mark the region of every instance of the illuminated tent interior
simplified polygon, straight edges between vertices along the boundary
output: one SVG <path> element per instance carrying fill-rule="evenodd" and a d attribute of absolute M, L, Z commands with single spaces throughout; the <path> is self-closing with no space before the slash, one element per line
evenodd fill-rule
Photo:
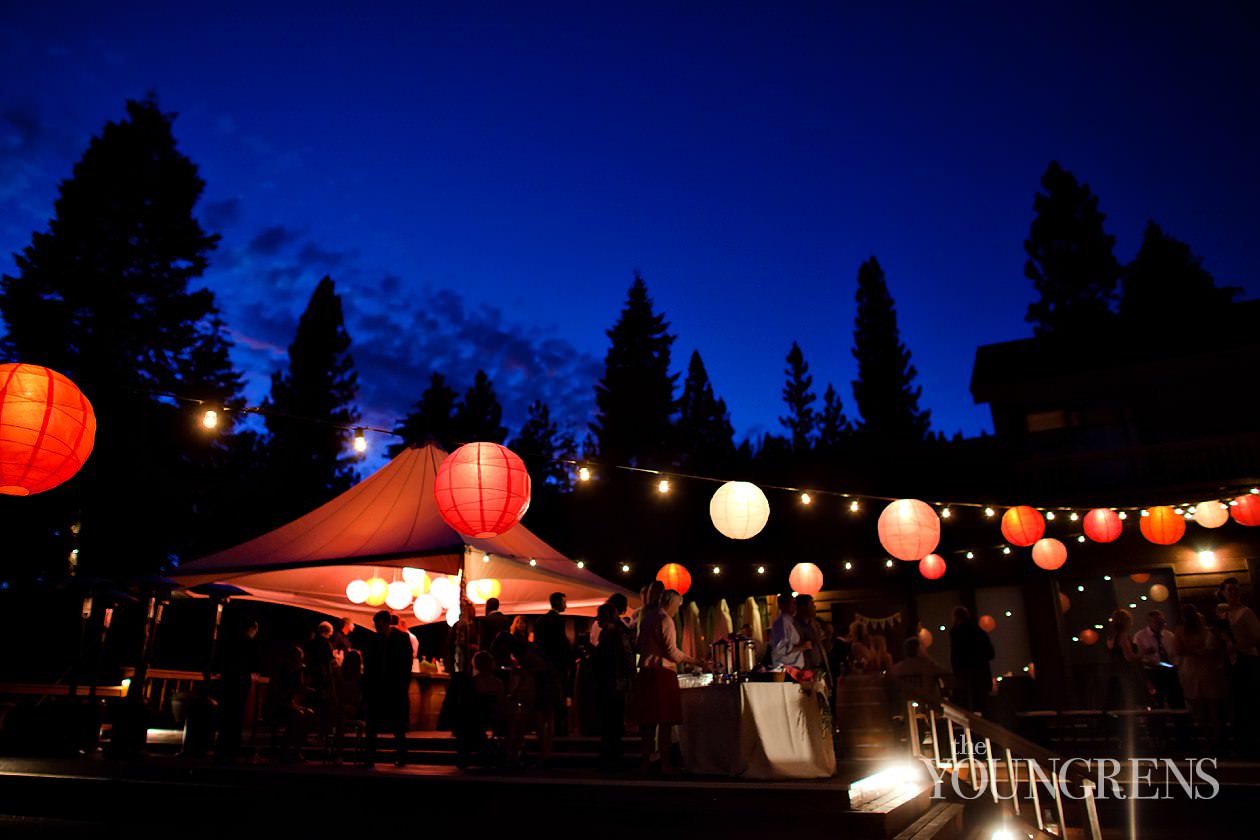
<path fill-rule="evenodd" d="M 183 565 L 173 576 L 187 586 L 209 583 L 229 583 L 247 591 L 246 598 L 306 608 L 333 615 L 347 615 L 368 626 L 372 614 L 382 607 L 351 603 L 345 594 L 349 581 L 379 576 L 387 581 L 401 580 L 404 567 L 420 568 L 432 575 L 465 573 L 470 587 L 477 580 L 492 578 L 501 582 L 500 605 L 506 614 L 546 612 L 551 592 L 566 592 L 569 614 L 592 616 L 612 592 L 631 593 L 578 566 L 520 524 L 498 537 L 480 540 L 462 536 L 440 519 L 433 493 L 434 475 L 447 453 L 432 443 L 407 449 L 371 476 L 310 513 L 250 541 Z M 411 607 L 396 611 L 411 618 Z"/>

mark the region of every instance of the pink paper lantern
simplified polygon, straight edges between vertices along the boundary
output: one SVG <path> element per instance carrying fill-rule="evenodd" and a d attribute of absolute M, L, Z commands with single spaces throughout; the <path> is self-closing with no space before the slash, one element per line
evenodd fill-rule
<path fill-rule="evenodd" d="M 919 572 L 925 579 L 934 580 L 941 578 L 946 573 L 946 562 L 939 554 L 929 554 L 919 562 Z"/>
<path fill-rule="evenodd" d="M 505 447 L 492 443 L 478 442 L 464 445 L 448 456 L 439 467 L 434 484 L 434 493 L 440 515 L 445 522 L 461 534 L 480 539 L 495 537 L 509 531 L 523 517 L 530 503 L 531 481 L 522 460 Z"/>
<path fill-rule="evenodd" d="M 1062 567 L 1066 561 L 1067 555 L 1067 549 L 1061 541 L 1053 538 L 1043 538 L 1034 545 L 1032 551 L 1032 556 L 1035 564 L 1040 568 L 1050 571 L 1056 570 Z"/>
<path fill-rule="evenodd" d="M 823 574 L 820 568 L 812 563 L 798 563 L 789 574 L 789 583 L 793 591 L 801 594 L 812 595 L 816 594 L 821 590 L 823 583 Z"/>
<path fill-rule="evenodd" d="M 1084 533 L 1090 540 L 1100 543 L 1108 543 L 1113 541 L 1121 535 L 1123 528 L 1123 524 L 1117 512 L 1106 508 L 1098 508 L 1089 511 L 1084 518 Z"/>
<path fill-rule="evenodd" d="M 890 555 L 904 561 L 919 561 L 935 550 L 940 541 L 940 519 L 932 507 L 917 499 L 900 499 L 889 504 L 880 515 L 878 522 L 878 533 L 881 544 Z"/>

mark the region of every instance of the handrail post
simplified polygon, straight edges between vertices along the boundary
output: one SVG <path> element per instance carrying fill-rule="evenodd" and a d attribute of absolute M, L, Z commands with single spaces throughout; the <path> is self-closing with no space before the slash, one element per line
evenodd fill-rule
<path fill-rule="evenodd" d="M 979 785 L 976 770 L 975 752 L 973 739 L 969 722 L 964 724 L 965 748 L 966 748 L 970 779 L 973 790 L 979 790 Z"/>
<path fill-rule="evenodd" d="M 913 701 L 907 701 L 906 709 L 909 739 L 911 743 L 911 753 L 913 757 L 917 758 L 921 757 L 921 748 L 918 730 L 916 708 L 917 704 Z"/>
<path fill-rule="evenodd" d="M 937 724 L 934 709 L 929 707 L 928 714 L 928 718 L 931 729 L 931 742 L 935 767 L 934 772 L 939 769 L 941 762 L 941 756 L 938 739 L 937 730 Z"/>
<path fill-rule="evenodd" d="M 957 769 L 957 757 L 956 740 L 954 730 L 953 720 L 947 716 L 946 718 L 947 728 L 947 732 L 949 739 L 951 761 L 950 766 L 951 773 L 956 773 Z"/>
<path fill-rule="evenodd" d="M 1087 825 L 1091 840 L 1101 840 L 1101 831 L 1096 806 L 1094 793 L 1095 783 L 1089 779 L 1083 779 L 1082 784 L 1084 793 L 1083 797 L 1085 805 Z"/>
<path fill-rule="evenodd" d="M 1036 818 L 1038 829 L 1044 832 L 1045 826 L 1040 805 L 1040 800 L 1036 773 L 1030 759 L 1029 770 L 1029 775 L 1030 789 L 1032 800 L 1032 805 L 1035 811 Z"/>
<path fill-rule="evenodd" d="M 1065 837 L 1067 830 L 1063 807 L 1061 785 L 1058 766 L 1055 766 L 1052 771 L 1052 780 L 1054 787 L 1054 794 L 1059 826 L 1059 837 Z"/>
<path fill-rule="evenodd" d="M 989 774 L 989 784 L 991 788 L 991 794 L 994 802 L 999 803 L 1000 801 L 997 780 L 997 766 L 992 747 L 991 739 L 987 736 L 984 740 L 986 748 L 986 758 Z"/>
<path fill-rule="evenodd" d="M 1020 816 L 1020 807 L 1018 789 L 1018 782 L 1012 756 L 1011 750 L 1008 746 L 1005 750 L 1005 754 L 1008 776 L 1011 786 L 1013 808 L 1015 816 Z"/>

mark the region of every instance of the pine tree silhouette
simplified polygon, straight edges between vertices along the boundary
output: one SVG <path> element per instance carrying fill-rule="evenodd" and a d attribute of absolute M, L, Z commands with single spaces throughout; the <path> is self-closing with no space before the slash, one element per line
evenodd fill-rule
<path fill-rule="evenodd" d="M 473 385 L 467 390 L 462 402 L 456 409 L 454 421 L 457 440 L 461 443 L 481 441 L 502 444 L 507 434 L 507 429 L 501 425 L 502 411 L 491 381 L 484 371 L 478 370 L 475 376 Z"/>
<path fill-rule="evenodd" d="M 779 422 L 789 431 L 792 451 L 797 454 L 807 453 L 812 447 L 819 418 L 813 407 L 817 397 L 811 390 L 813 378 L 808 372 L 809 366 L 795 340 L 786 358 L 787 366 L 785 370 L 787 380 L 782 390 L 782 398 L 788 409 L 788 416 L 779 418 Z"/>
<path fill-rule="evenodd" d="M 188 288 L 203 272 L 219 238 L 204 231 L 192 212 L 205 187 L 194 163 L 177 149 L 170 115 L 162 113 L 154 97 L 126 102 L 126 118 L 106 124 L 60 186 L 47 232 L 37 232 L 16 260 L 18 274 L 0 279 L 0 312 L 8 329 L 0 351 L 8 359 L 47 365 L 71 377 L 92 402 L 99 422 L 94 453 L 78 476 L 34 505 L 18 510 L 6 504 L 3 515 L 22 516 L 28 529 L 48 527 L 67 534 L 70 523 L 80 521 L 81 570 L 100 574 L 151 571 L 190 555 L 230 502 L 218 471 L 228 447 L 223 436 L 205 434 L 194 417 L 151 392 L 174 392 L 218 406 L 239 396 L 240 376 L 229 360 L 229 343 L 212 291 Z M 38 526 L 30 519 L 38 509 L 48 520 Z M 223 429 L 232 427 L 233 414 L 223 414 Z"/>
<path fill-rule="evenodd" d="M 1231 303 L 1242 289 L 1217 286 L 1211 274 L 1202 267 L 1200 257 L 1194 255 L 1188 245 L 1167 234 L 1154 221 L 1149 221 L 1145 230 L 1142 245 L 1132 262 L 1125 267 L 1119 309 L 1121 316 L 1135 325 L 1180 321 L 1193 328 L 1195 317 L 1203 317 Z"/>
<path fill-rule="evenodd" d="M 272 373 L 270 394 L 263 406 L 270 438 L 267 443 L 267 458 L 276 492 L 274 504 L 283 508 L 289 517 L 308 512 L 353 485 L 355 478 L 353 465 L 359 458 L 351 446 L 353 432 L 335 427 L 358 424 L 361 416 L 354 404 L 357 393 L 357 375 L 350 352 L 351 340 L 345 326 L 342 302 L 330 277 L 325 276 L 317 285 L 298 323 L 295 337 L 288 349 L 288 368 Z"/>
<path fill-rule="evenodd" d="M 854 400 L 862 418 L 858 431 L 867 440 L 895 442 L 918 442 L 926 439 L 930 424 L 930 412 L 917 406 L 922 389 L 913 384 L 918 373 L 910 361 L 910 352 L 900 339 L 894 302 L 888 289 L 883 271 L 874 256 L 859 268 L 853 354 L 858 364 L 858 378 L 852 382 Z"/>
<path fill-rule="evenodd" d="M 436 442 L 449 452 L 453 450 L 455 443 L 459 438 L 454 420 L 457 396 L 456 392 L 448 386 L 445 379 L 440 373 L 433 372 L 429 385 L 415 404 L 411 412 L 395 427 L 394 431 L 402 440 L 391 445 L 387 451 L 390 457 L 395 457 L 410 445 L 420 445 L 431 440 Z"/>
<path fill-rule="evenodd" d="M 528 418 L 515 439 L 507 446 L 524 461 L 536 491 L 546 488 L 565 489 L 570 486 L 573 470 L 563 460 L 576 458 L 576 447 L 571 436 L 560 431 L 556 423 L 552 420 L 548 406 L 538 399 L 528 407 Z"/>
<path fill-rule="evenodd" d="M 735 452 L 734 435 L 725 401 L 716 397 L 699 352 L 693 350 L 679 405 L 679 413 L 676 428 L 677 450 L 681 464 L 700 469 L 710 468 L 728 462 Z"/>
<path fill-rule="evenodd" d="M 833 451 L 840 447 L 847 438 L 851 431 L 848 419 L 844 414 L 842 402 L 832 383 L 828 383 L 824 396 L 824 402 L 823 409 L 818 418 L 818 432 L 817 447 L 824 451 Z"/>
<path fill-rule="evenodd" d="M 672 420 L 675 410 L 674 387 L 678 375 L 669 373 L 671 347 L 675 337 L 667 333 L 668 325 L 662 314 L 654 313 L 644 280 L 636 273 L 624 307 L 616 324 L 606 332 L 612 342 L 605 360 L 605 374 L 596 387 L 597 420 L 591 424 L 598 444 L 600 458 L 608 463 L 639 465 L 669 462 L 669 446 L 672 435 Z"/>
<path fill-rule="evenodd" d="M 1121 268 L 1113 255 L 1114 238 L 1103 231 L 1105 216 L 1098 209 L 1098 198 L 1092 194 L 1087 184 L 1079 184 L 1074 176 L 1052 161 L 1040 182 L 1046 193 L 1038 193 L 1034 200 L 1035 217 L 1024 246 L 1028 257 L 1024 275 L 1032 281 L 1039 296 L 1028 308 L 1026 321 L 1033 324 L 1037 335 L 1084 335 L 1110 316 Z"/>

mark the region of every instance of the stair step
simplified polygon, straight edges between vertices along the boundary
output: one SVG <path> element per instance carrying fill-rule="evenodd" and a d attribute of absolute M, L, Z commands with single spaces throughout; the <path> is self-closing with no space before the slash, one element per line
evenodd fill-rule
<path fill-rule="evenodd" d="M 892 840 L 955 840 L 962 835 L 963 827 L 964 806 L 959 803 L 937 803 L 915 821 L 895 836 Z"/>

